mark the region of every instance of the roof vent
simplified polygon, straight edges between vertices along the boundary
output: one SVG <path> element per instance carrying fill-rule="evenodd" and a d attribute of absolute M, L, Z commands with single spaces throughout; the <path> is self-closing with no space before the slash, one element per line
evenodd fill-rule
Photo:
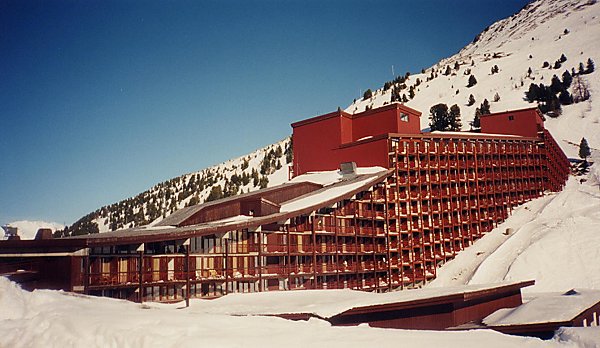
<path fill-rule="evenodd" d="M 19 240 L 20 238 L 18 234 L 18 230 L 17 227 L 10 226 L 6 225 L 2 226 L 3 227 L 1 228 L 5 230 L 4 239 L 11 240 Z"/>
<path fill-rule="evenodd" d="M 344 178 L 348 177 L 352 177 L 357 175 L 356 171 L 357 167 L 355 162 L 345 162 L 340 164 L 340 169 L 341 173 Z"/>
<path fill-rule="evenodd" d="M 563 294 L 564 295 L 570 296 L 571 295 L 577 295 L 580 293 L 575 290 L 576 289 L 572 289 L 568 291 Z"/>

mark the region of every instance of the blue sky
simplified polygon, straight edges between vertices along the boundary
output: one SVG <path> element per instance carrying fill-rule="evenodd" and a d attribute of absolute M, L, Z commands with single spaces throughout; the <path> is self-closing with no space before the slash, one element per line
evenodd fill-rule
<path fill-rule="evenodd" d="M 367 88 L 378 88 L 392 78 L 391 65 L 397 74 L 417 72 L 458 51 L 487 26 L 518 11 L 527 0 L 404 1 L 132 1 L 4 1 L 0 1 L 0 224 L 22 219 L 54 221 L 67 224 L 100 207 L 137 194 L 159 182 L 245 154 L 290 135 L 290 123 L 347 106 Z"/>

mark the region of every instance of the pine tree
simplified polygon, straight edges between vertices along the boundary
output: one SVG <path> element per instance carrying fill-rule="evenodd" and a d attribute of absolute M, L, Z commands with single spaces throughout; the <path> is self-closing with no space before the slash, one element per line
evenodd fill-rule
<path fill-rule="evenodd" d="M 451 69 L 449 65 L 446 67 L 446 69 L 444 75 L 446 75 L 446 76 L 451 74 Z"/>
<path fill-rule="evenodd" d="M 562 82 L 560 80 L 557 75 L 553 75 L 551 82 L 550 88 L 553 94 L 554 92 L 554 94 L 558 93 L 564 89 Z"/>
<path fill-rule="evenodd" d="M 475 114 L 474 118 L 472 122 L 472 127 L 477 129 L 481 127 L 480 122 L 481 111 L 480 108 L 476 108 Z"/>
<path fill-rule="evenodd" d="M 527 92 L 525 92 L 525 96 L 527 101 L 531 103 L 539 99 L 540 93 L 540 89 L 537 84 L 531 83 Z"/>
<path fill-rule="evenodd" d="M 573 79 L 571 74 L 570 74 L 568 70 L 566 70 L 562 75 L 562 84 L 565 89 L 568 89 L 571 85 Z"/>
<path fill-rule="evenodd" d="M 567 59 L 565 55 L 564 56 L 564 52 L 559 59 L 560 62 L 563 63 L 567 61 Z"/>
<path fill-rule="evenodd" d="M 448 117 L 449 129 L 452 131 L 460 131 L 462 127 L 461 116 L 461 112 L 459 107 L 456 103 L 450 107 L 450 112 L 449 110 Z"/>
<path fill-rule="evenodd" d="M 555 60 L 555 63 L 553 67 L 554 69 L 558 69 L 561 68 L 562 64 L 560 61 L 561 60 L 557 60 L 556 62 Z"/>
<path fill-rule="evenodd" d="M 211 190 L 208 196 L 205 201 L 208 202 L 215 200 L 217 200 L 223 198 L 223 191 L 220 185 L 214 185 L 211 189 Z"/>
<path fill-rule="evenodd" d="M 430 123 L 430 127 L 431 131 L 443 131 L 448 130 L 449 126 L 449 119 L 448 108 L 446 104 L 441 103 L 435 105 L 430 108 L 430 117 L 429 115 Z"/>
<path fill-rule="evenodd" d="M 266 188 L 268 184 L 269 180 L 268 180 L 267 176 L 262 176 L 260 179 L 259 183 L 259 187 L 262 189 Z"/>
<path fill-rule="evenodd" d="M 471 94 L 470 94 L 467 105 L 470 106 L 474 105 L 476 101 L 475 100 L 474 96 Z"/>
<path fill-rule="evenodd" d="M 562 91 L 561 91 L 559 95 L 559 102 L 563 105 L 568 105 L 573 104 L 573 100 L 574 101 L 572 96 L 566 89 Z"/>
<path fill-rule="evenodd" d="M 490 105 L 487 99 L 484 99 L 484 100 L 480 106 L 479 110 L 480 110 L 481 115 L 491 114 Z"/>
<path fill-rule="evenodd" d="M 371 89 L 367 89 L 364 93 L 363 96 L 363 100 L 366 100 L 371 98 L 372 97 L 372 93 Z"/>
<path fill-rule="evenodd" d="M 539 106 L 540 110 L 541 111 L 546 114 L 547 114 L 552 117 L 557 117 L 561 115 L 562 113 L 562 109 L 561 104 L 558 98 L 555 94 L 551 94 L 548 100 L 544 103 Z"/>
<path fill-rule="evenodd" d="M 496 102 L 500 101 L 500 97 L 497 91 L 494 96 L 493 101 Z"/>
<path fill-rule="evenodd" d="M 470 75 L 469 80 L 468 78 L 468 83 L 467 87 L 471 87 L 477 84 L 477 81 L 474 75 Z"/>
<path fill-rule="evenodd" d="M 588 58 L 586 68 L 586 74 L 588 74 L 594 72 L 595 68 L 595 66 L 593 60 L 590 58 Z"/>
<path fill-rule="evenodd" d="M 587 156 L 588 158 L 591 154 L 591 151 L 588 144 L 587 140 L 584 138 L 582 138 L 579 147 L 579 157 L 583 159 L 587 162 Z"/>
<path fill-rule="evenodd" d="M 585 74 L 586 68 L 585 70 L 584 64 L 580 62 L 579 65 L 579 69 L 578 74 Z"/>

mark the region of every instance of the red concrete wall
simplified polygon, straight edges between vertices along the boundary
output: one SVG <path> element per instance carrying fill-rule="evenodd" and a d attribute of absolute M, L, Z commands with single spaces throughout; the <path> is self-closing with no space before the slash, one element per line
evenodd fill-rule
<path fill-rule="evenodd" d="M 345 117 L 340 117 L 341 135 L 340 143 L 342 144 L 349 143 L 353 141 L 353 121 L 351 117 L 347 117 L 343 116 Z"/>
<path fill-rule="evenodd" d="M 506 134 L 523 136 L 528 137 L 536 137 L 538 136 L 537 132 L 543 128 L 543 121 L 538 112 L 534 107 L 533 109 L 527 109 L 504 112 L 481 116 L 481 133 L 500 134 Z"/>
<path fill-rule="evenodd" d="M 293 150 L 294 160 L 293 165 L 294 175 L 299 175 L 311 171 L 333 170 L 339 167 L 339 162 L 336 158 L 334 152 L 341 144 L 341 127 L 340 125 L 342 116 L 336 116 L 334 117 L 326 118 L 316 122 L 305 123 L 294 127 L 293 136 Z"/>
<path fill-rule="evenodd" d="M 355 145 L 343 147 L 339 149 L 335 152 L 339 168 L 339 163 L 346 162 L 356 162 L 358 167 L 380 166 L 386 168 L 389 166 L 388 150 L 388 140 L 387 137 L 382 139 L 362 142 Z"/>
<path fill-rule="evenodd" d="M 359 166 L 388 166 L 387 150 L 387 141 L 374 143 L 365 142 L 350 148 L 342 147 L 343 144 L 349 144 L 365 137 L 372 136 L 376 137 L 390 133 L 415 134 L 420 134 L 420 112 L 399 104 L 393 104 L 384 107 L 353 115 L 348 114 L 340 110 L 335 112 L 292 124 L 293 130 L 293 144 L 294 160 L 293 169 L 295 177 L 310 171 L 336 170 L 342 162 L 354 161 Z M 406 120 L 401 119 L 403 115 L 407 115 Z"/>
<path fill-rule="evenodd" d="M 395 133 L 398 129 L 398 118 L 399 118 L 395 109 L 390 109 L 379 112 L 364 113 L 354 119 L 353 120 L 353 141 L 356 141 L 364 137 L 373 136 L 389 133 Z"/>
<path fill-rule="evenodd" d="M 332 317 L 328 321 L 335 326 L 353 326 L 365 323 L 372 327 L 386 328 L 405 329 L 442 330 L 449 327 L 454 326 L 453 308 L 451 304 L 438 304 L 440 305 L 422 306 L 424 307 L 384 311 L 376 311 L 358 314 L 342 314 Z"/>
<path fill-rule="evenodd" d="M 416 134 L 420 134 L 420 113 L 397 104 L 392 105 L 368 111 L 354 115 L 352 128 L 353 134 L 353 141 L 356 141 L 364 137 L 373 136 L 389 133 Z M 408 121 L 401 120 L 401 114 L 408 115 Z"/>
<path fill-rule="evenodd" d="M 504 295 L 498 298 L 498 294 L 492 294 L 488 297 L 480 298 L 476 300 L 467 301 L 458 305 L 454 312 L 454 325 L 460 325 L 475 320 L 483 318 L 491 314 L 501 308 L 513 308 L 522 304 L 520 289 L 517 289 L 512 292 Z"/>

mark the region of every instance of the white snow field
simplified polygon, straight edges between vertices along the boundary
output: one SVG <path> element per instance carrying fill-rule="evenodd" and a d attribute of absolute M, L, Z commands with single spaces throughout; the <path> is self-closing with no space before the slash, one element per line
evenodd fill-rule
<path fill-rule="evenodd" d="M 463 348 L 478 347 L 578 347 L 577 341 L 587 339 L 589 330 L 583 333 L 570 332 L 561 336 L 565 341 L 554 340 L 544 341 L 538 339 L 505 335 L 489 330 L 453 332 L 418 331 L 371 328 L 365 325 L 354 327 L 332 327 L 328 322 L 316 319 L 295 322 L 274 317 L 250 316 L 231 316 L 223 313 L 235 311 L 228 307 L 227 300 L 222 303 L 221 314 L 208 311 L 211 301 L 192 300 L 190 308 L 178 308 L 182 305 L 138 304 L 114 299 L 77 296 L 55 291 L 41 290 L 27 292 L 0 276 L 0 347 L 22 348 L 47 347 L 257 347 L 342 347 L 347 348 L 362 347 L 458 347 Z M 241 293 L 237 298 L 252 297 Z M 309 297 L 311 291 L 302 291 Z"/>

